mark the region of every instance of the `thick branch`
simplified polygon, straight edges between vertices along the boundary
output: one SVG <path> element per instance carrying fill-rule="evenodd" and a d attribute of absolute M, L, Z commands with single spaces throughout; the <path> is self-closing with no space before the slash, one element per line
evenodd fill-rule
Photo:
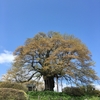
<path fill-rule="evenodd" d="M 28 80 L 22 81 L 20 80 L 21 83 L 27 82 L 31 80 L 36 73 L 39 73 L 37 72 L 36 72 L 32 74 Z"/>

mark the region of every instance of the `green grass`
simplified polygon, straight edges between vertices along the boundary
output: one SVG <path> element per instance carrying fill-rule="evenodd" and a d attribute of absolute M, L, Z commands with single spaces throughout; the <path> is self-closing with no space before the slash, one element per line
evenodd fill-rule
<path fill-rule="evenodd" d="M 30 99 L 28 100 L 100 100 L 100 97 L 88 96 L 74 97 L 67 95 L 63 93 L 54 92 L 48 91 L 41 91 L 43 92 L 36 91 L 38 92 L 35 91 L 33 92 L 28 92 L 29 97 Z"/>

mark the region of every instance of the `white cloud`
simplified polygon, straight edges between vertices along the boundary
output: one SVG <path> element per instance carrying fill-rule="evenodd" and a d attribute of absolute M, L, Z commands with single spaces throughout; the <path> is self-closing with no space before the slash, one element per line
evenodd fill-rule
<path fill-rule="evenodd" d="M 97 85 L 94 87 L 98 90 L 100 90 L 100 85 Z"/>
<path fill-rule="evenodd" d="M 4 52 L 2 53 L 0 53 L 0 64 L 7 63 L 11 63 L 14 59 L 14 57 L 11 51 L 4 50 Z"/>
<path fill-rule="evenodd" d="M 96 90 L 100 90 L 100 84 L 91 84 Z"/>

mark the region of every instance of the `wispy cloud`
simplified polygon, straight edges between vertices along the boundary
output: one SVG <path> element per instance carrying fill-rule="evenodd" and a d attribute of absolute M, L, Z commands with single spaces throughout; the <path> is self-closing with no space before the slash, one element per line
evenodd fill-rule
<path fill-rule="evenodd" d="M 11 63 L 14 59 L 14 57 L 11 51 L 4 50 L 3 53 L 0 53 L 0 64 L 7 63 Z"/>

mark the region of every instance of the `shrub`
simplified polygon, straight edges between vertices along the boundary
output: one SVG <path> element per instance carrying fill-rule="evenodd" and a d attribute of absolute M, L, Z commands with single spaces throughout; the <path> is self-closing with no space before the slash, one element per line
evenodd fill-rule
<path fill-rule="evenodd" d="M 3 82 L 1 83 L 0 84 L 0 88 L 10 88 L 22 90 L 26 92 L 28 91 L 27 87 L 19 83 L 15 83 L 7 82 Z"/>
<path fill-rule="evenodd" d="M 98 90 L 93 90 L 89 92 L 86 92 L 86 94 L 92 96 L 96 96 L 100 97 L 100 91 Z"/>
<path fill-rule="evenodd" d="M 67 87 L 63 89 L 63 92 L 71 96 L 84 96 L 85 95 L 84 90 L 78 87 Z"/>
<path fill-rule="evenodd" d="M 93 93 L 94 96 L 96 96 L 100 97 L 100 91 L 98 90 L 94 90 Z"/>
<path fill-rule="evenodd" d="M 84 91 L 85 94 L 91 96 L 100 96 L 100 91 L 99 90 L 95 90 L 95 88 L 91 85 L 86 85 L 88 86 L 81 87 Z"/>
<path fill-rule="evenodd" d="M 0 88 L 0 100 L 28 100 L 27 95 L 24 91 L 16 89 L 8 88 Z"/>
<path fill-rule="evenodd" d="M 94 87 L 90 86 L 92 85 L 88 85 L 85 87 L 65 87 L 63 90 L 63 92 L 71 96 L 82 96 L 86 95 L 91 96 L 96 96 L 100 97 L 100 91 L 99 90 L 95 90 Z"/>

